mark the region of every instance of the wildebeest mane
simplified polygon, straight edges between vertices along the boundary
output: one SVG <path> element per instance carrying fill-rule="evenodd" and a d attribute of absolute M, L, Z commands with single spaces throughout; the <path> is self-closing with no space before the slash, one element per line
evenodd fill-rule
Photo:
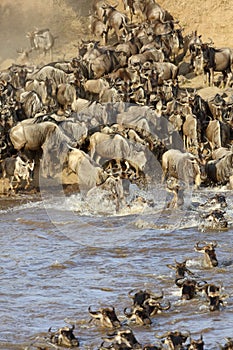
<path fill-rule="evenodd" d="M 40 115 L 36 117 L 35 118 L 32 123 L 35 124 L 41 123 L 47 121 L 52 122 L 58 125 L 59 123 L 59 121 L 58 121 L 50 115 L 48 114 L 42 114 L 44 115 Z"/>

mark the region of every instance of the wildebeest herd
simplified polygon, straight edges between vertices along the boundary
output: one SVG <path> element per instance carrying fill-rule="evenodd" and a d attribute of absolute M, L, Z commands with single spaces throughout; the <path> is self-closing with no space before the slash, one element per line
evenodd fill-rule
<path fill-rule="evenodd" d="M 192 335 L 190 331 L 167 331 L 162 334 L 155 333 L 153 342 L 144 344 L 138 341 L 136 333 L 138 327 L 154 327 L 159 320 L 161 313 L 167 313 L 177 311 L 178 304 L 174 301 L 169 300 L 169 295 L 162 290 L 158 292 L 154 292 L 148 289 L 137 289 L 133 290 L 129 290 L 128 295 L 130 301 L 120 314 L 113 305 L 99 307 L 89 306 L 87 309 L 87 315 L 89 318 L 87 329 L 91 327 L 97 327 L 101 335 L 98 350 L 105 350 L 111 349 L 122 350 L 138 349 L 149 350 L 204 350 L 205 340 L 203 334 L 198 337 Z M 215 311 L 220 312 L 226 307 L 225 300 L 229 295 L 223 293 L 223 289 L 221 285 L 213 283 L 207 282 L 196 272 L 192 272 L 188 267 L 188 259 L 181 262 L 175 260 L 175 264 L 167 264 L 167 267 L 175 271 L 174 281 L 171 281 L 179 291 L 176 298 L 186 303 L 194 301 L 198 301 L 201 309 L 214 314 Z M 65 319 L 65 322 L 71 325 L 62 327 L 57 330 L 49 329 L 46 335 L 35 337 L 31 343 L 25 350 L 36 349 L 49 349 L 62 347 L 70 347 L 72 348 L 81 347 L 82 340 L 79 335 L 75 335 L 74 331 L 77 320 L 73 320 Z M 201 261 L 201 267 L 205 269 L 213 269 L 219 265 L 216 249 L 218 245 L 216 241 L 197 241 L 194 247 L 195 251 L 204 255 Z M 227 350 L 232 349 L 233 339 L 227 337 L 225 345 L 218 344 L 219 348 Z"/>
<path fill-rule="evenodd" d="M 64 172 L 76 174 L 80 190 L 88 191 L 96 186 L 103 186 L 109 190 L 118 210 L 125 203 L 126 183 L 132 182 L 143 188 L 159 180 L 155 175 L 155 162 L 161 166 L 163 182 L 168 182 L 167 189 L 175 194 L 170 206 L 176 207 L 183 204 L 182 195 L 187 186 L 227 185 L 230 189 L 232 185 L 232 97 L 231 82 L 232 52 L 231 48 L 217 49 L 210 43 L 204 43 L 196 31 L 183 36 L 183 29 L 174 17 L 153 0 L 123 1 L 124 11 L 106 1 L 94 0 L 90 20 L 91 35 L 95 38 L 80 42 L 76 56 L 69 60 L 52 62 L 37 66 L 28 64 L 14 64 L 0 73 L 1 126 L 1 136 L 2 192 L 7 193 L 22 187 L 26 179 L 26 188 L 33 184 L 38 184 L 38 168 L 42 177 L 53 177 Z M 204 99 L 195 89 L 181 87 L 186 75 L 199 71 L 204 75 L 208 75 L 210 84 L 223 84 L 225 88 L 208 99 Z M 49 51 L 52 58 L 52 51 L 56 41 L 49 29 L 37 30 L 27 33 L 30 45 L 26 57 L 30 61 L 30 55 L 42 51 L 45 56 Z M 214 72 L 221 72 L 216 82 Z"/>
<path fill-rule="evenodd" d="M 25 64 L 14 64 L 0 72 L 0 94 L 1 116 L 0 132 L 1 192 L 7 194 L 39 186 L 38 177 L 55 178 L 75 174 L 80 191 L 86 193 L 96 188 L 104 189 L 115 204 L 117 212 L 126 205 L 130 182 L 145 190 L 159 181 L 175 196 L 167 206 L 174 208 L 182 206 L 184 202 L 184 192 L 190 188 L 199 189 L 203 187 L 223 185 L 232 190 L 233 184 L 232 116 L 233 108 L 232 78 L 233 48 L 214 48 L 213 42 L 205 43 L 197 31 L 184 35 L 184 30 L 174 17 L 153 0 L 128 0 L 113 5 L 103 0 L 94 0 L 90 20 L 91 39 L 80 41 L 76 57 L 68 60 L 54 61 L 38 66 L 30 64 L 30 56 L 42 51 L 45 56 L 49 53 L 51 59 L 56 40 L 48 28 L 27 33 L 30 47 L 22 53 Z M 89 308 L 89 314 L 104 326 L 117 329 L 106 337 L 99 349 L 165 349 L 205 349 L 202 336 L 197 341 L 191 338 L 189 346 L 184 344 L 190 335 L 178 332 L 168 332 L 159 338 L 164 340 L 158 345 L 140 345 L 130 328 L 116 328 L 122 325 L 113 307 L 95 311 Z M 199 293 L 205 293 L 212 311 L 220 308 L 223 302 L 220 287 L 200 281 L 194 276 L 190 280 L 184 273 L 191 274 L 184 263 L 168 266 L 176 269 L 176 285 L 182 289 L 182 298 L 191 299 Z M 149 325 L 153 316 L 159 311 L 170 309 L 170 303 L 160 304 L 161 295 L 157 297 L 149 291 L 140 291 L 131 294 L 133 305 L 123 311 L 127 320 Z M 220 207 L 214 210 L 212 201 L 208 211 L 202 213 L 203 224 L 199 228 L 225 229 L 227 225 L 220 196 L 216 196 L 213 201 L 220 203 Z M 203 98 L 200 92 L 192 88 L 185 88 L 185 81 L 196 74 L 202 74 L 209 85 L 223 86 L 222 90 L 208 98 Z M 65 327 L 55 332 L 50 331 L 49 342 L 56 345 L 79 346 L 79 341 L 73 334 L 73 328 Z M 205 263 L 216 267 L 217 261 L 214 251 L 217 242 L 198 242 L 194 249 L 205 253 Z M 233 349 L 233 341 L 229 338 L 222 349 Z M 48 345 L 38 345 L 38 349 L 47 349 Z"/>

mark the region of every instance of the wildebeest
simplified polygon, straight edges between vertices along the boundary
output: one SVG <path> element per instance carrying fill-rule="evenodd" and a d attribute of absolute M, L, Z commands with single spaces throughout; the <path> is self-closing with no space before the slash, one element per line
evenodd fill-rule
<path fill-rule="evenodd" d="M 164 56 L 161 50 L 155 48 L 151 50 L 147 50 L 133 55 L 129 57 L 128 62 L 129 66 L 139 66 L 143 65 L 146 62 L 163 62 L 164 58 Z"/>
<path fill-rule="evenodd" d="M 170 149 L 163 154 L 162 159 L 163 181 L 167 179 L 170 175 L 182 181 L 187 185 L 191 185 L 195 184 L 196 187 L 199 187 L 201 183 L 201 174 L 199 165 L 196 158 L 191 154 L 187 152 L 184 153 L 179 150 L 175 149 Z"/>
<path fill-rule="evenodd" d="M 45 122 L 37 124 L 33 124 L 34 119 L 33 118 L 20 122 L 11 128 L 9 133 L 10 139 L 15 149 L 18 150 L 24 149 L 27 150 L 39 150 L 44 142 L 47 136 L 53 132 L 58 126 L 51 122 Z"/>
<path fill-rule="evenodd" d="M 47 85 L 45 81 L 40 81 L 36 79 L 32 79 L 34 80 L 27 80 L 25 84 L 25 90 L 28 91 L 33 91 L 37 93 L 40 98 L 40 99 L 44 106 L 45 104 L 46 106 L 48 97 Z M 26 116 L 29 118 L 34 116 L 35 114 L 35 112 L 30 114 L 30 110 L 28 111 L 27 112 L 27 108 L 24 107 Z M 38 109 L 39 112 L 41 108 L 42 110 L 42 106 L 40 103 L 40 109 Z M 31 101 L 30 103 L 32 103 Z"/>
<path fill-rule="evenodd" d="M 105 342 L 111 343 L 113 345 L 110 347 L 115 348 L 116 345 L 118 350 L 129 349 L 134 349 L 139 348 L 142 346 L 141 345 L 137 340 L 133 332 L 130 328 L 125 328 L 116 331 L 106 337 L 103 338 L 104 342 L 102 344 Z"/>
<path fill-rule="evenodd" d="M 175 260 L 175 265 L 169 264 L 168 263 L 167 267 L 175 270 L 176 271 L 175 276 L 176 276 L 176 280 L 180 279 L 185 277 L 185 273 L 187 273 L 189 275 L 195 275 L 187 268 L 186 264 L 187 260 L 184 260 L 184 261 L 180 263 L 176 261 Z"/>
<path fill-rule="evenodd" d="M 71 328 L 66 326 L 61 328 L 54 332 L 51 331 L 51 327 L 49 330 L 50 338 L 51 343 L 55 344 L 59 346 L 72 347 L 78 347 L 79 345 L 79 341 L 77 337 L 73 334 L 73 331 L 75 327 L 74 324 Z"/>
<path fill-rule="evenodd" d="M 231 49 L 229 48 L 221 48 L 217 49 L 213 47 L 206 43 L 201 44 L 201 48 L 203 56 L 203 64 L 204 74 L 209 76 L 208 77 L 208 83 L 211 85 L 215 84 L 214 83 L 214 72 L 221 72 L 223 73 L 223 77 L 224 81 L 227 77 L 226 86 L 226 88 L 229 84 L 230 80 L 232 76 L 232 71 L 233 53 Z"/>
<path fill-rule="evenodd" d="M 145 17 L 149 22 L 158 21 L 163 23 L 164 22 L 167 20 L 172 19 L 172 16 L 171 16 L 157 3 L 153 0 L 138 0 L 140 9 Z"/>
<path fill-rule="evenodd" d="M 197 119 L 195 115 L 191 114 L 186 114 L 185 116 L 185 120 L 182 127 L 183 135 L 184 146 L 188 151 L 192 146 L 197 147 L 198 147 L 198 143 L 197 124 Z"/>
<path fill-rule="evenodd" d="M 158 83 L 162 85 L 164 81 L 168 80 L 172 79 L 170 80 L 176 81 L 178 74 L 178 67 L 174 64 L 170 62 L 158 62 L 160 63 L 155 62 L 153 66 L 158 73 Z"/>
<path fill-rule="evenodd" d="M 169 350 L 176 350 L 181 349 L 189 336 L 189 333 L 182 332 L 175 330 L 177 331 L 170 331 L 160 336 L 158 335 L 155 336 L 160 339 L 164 339 L 163 342 L 167 345 Z"/>
<path fill-rule="evenodd" d="M 192 339 L 194 338 L 190 337 L 190 344 L 188 344 L 187 350 L 204 350 L 204 345 L 203 336 L 201 335 L 199 339 Z"/>
<path fill-rule="evenodd" d="M 49 79 L 54 85 L 56 87 L 60 84 L 65 83 L 69 83 L 74 81 L 74 73 L 67 73 L 63 70 L 58 68 L 52 67 L 54 66 L 45 65 L 35 70 L 31 73 L 27 75 L 27 79 L 36 79 L 40 81 L 46 81 L 46 79 Z"/>
<path fill-rule="evenodd" d="M 225 212 L 219 209 L 216 209 L 209 212 L 210 213 L 202 214 L 201 217 L 201 221 L 198 227 L 199 227 L 199 229 L 203 231 L 208 230 L 223 230 L 227 229 L 228 225 L 228 222 L 225 216 L 224 217 Z"/>
<path fill-rule="evenodd" d="M 125 138 L 118 134 L 111 135 L 100 132 L 97 132 L 90 136 L 90 154 L 92 159 L 96 158 L 98 164 L 102 158 L 107 159 L 117 158 L 121 158 L 132 161 L 133 163 L 137 164 L 140 170 L 143 170 L 147 161 L 144 150 L 142 148 L 138 150 L 135 148 L 133 143 L 128 142 Z"/>
<path fill-rule="evenodd" d="M 194 247 L 195 251 L 199 252 L 204 253 L 204 266 L 207 267 L 214 267 L 218 266 L 218 261 L 216 255 L 215 249 L 217 246 L 217 242 L 211 242 L 209 243 L 205 242 L 197 242 Z M 202 246 L 199 245 L 202 243 Z"/>
<path fill-rule="evenodd" d="M 27 118 L 33 118 L 36 114 L 37 113 L 41 111 L 43 107 L 43 104 L 41 98 L 38 94 L 37 92 L 33 91 L 24 91 L 26 92 L 22 92 L 20 96 L 20 102 L 22 106 L 22 110 L 23 110 L 26 117 Z"/>
<path fill-rule="evenodd" d="M 105 2 L 107 1 L 103 0 L 93 0 L 92 7 L 92 9 L 95 15 L 102 21 L 104 17 L 104 9 L 103 7 L 105 6 Z"/>
<path fill-rule="evenodd" d="M 3 178 L 9 177 L 10 181 L 10 186 L 12 190 L 14 190 L 18 188 L 22 180 L 26 181 L 25 190 L 29 187 L 31 179 L 31 174 L 34 168 L 34 161 L 27 160 L 29 161 L 25 162 L 20 156 L 14 157 L 12 157 L 14 156 L 3 159 L 1 162 L 2 174 Z M 13 187 L 13 182 L 15 179 L 17 183 Z"/>
<path fill-rule="evenodd" d="M 58 125 L 53 122 L 48 121 L 40 122 L 36 122 L 36 118 L 31 118 L 22 121 L 10 129 L 9 136 L 11 141 L 13 145 L 16 150 L 23 150 L 38 151 L 40 155 L 43 154 L 41 161 L 41 169 L 43 176 L 48 177 L 56 174 L 55 169 L 57 165 L 58 172 L 59 172 L 63 163 L 65 155 L 61 150 L 62 150 L 63 143 L 67 143 L 72 146 L 76 146 L 77 141 L 67 136 Z"/>
<path fill-rule="evenodd" d="M 173 196 L 172 200 L 168 203 L 167 207 L 170 208 L 176 208 L 182 206 L 184 203 L 184 189 L 180 181 L 174 177 L 169 177 L 166 182 L 166 190 L 169 192 L 173 193 L 174 196 Z"/>
<path fill-rule="evenodd" d="M 92 318 L 91 320 L 93 319 L 98 320 L 101 326 L 105 328 L 113 328 L 120 327 L 121 325 L 121 323 L 117 317 L 114 307 L 110 307 L 100 308 L 99 310 L 95 311 L 91 310 L 91 307 L 89 307 L 88 310 L 89 313 Z"/>
<path fill-rule="evenodd" d="M 168 301 L 162 305 L 162 303 L 157 300 L 159 299 L 157 299 L 152 296 L 152 297 L 146 299 L 143 304 L 143 308 L 147 313 L 150 317 L 152 317 L 156 315 L 156 314 L 162 312 L 160 311 L 165 311 L 170 309 L 171 305 L 169 301 Z"/>
<path fill-rule="evenodd" d="M 45 56 L 47 52 L 49 52 L 51 61 L 52 59 L 52 49 L 54 45 L 55 39 L 55 38 L 51 33 L 49 29 L 44 29 L 40 30 L 36 30 L 32 32 L 28 32 L 26 36 L 29 38 L 32 50 L 41 50 Z"/>
<path fill-rule="evenodd" d="M 101 21 L 96 15 L 91 15 L 90 18 L 90 25 L 89 27 L 91 32 L 95 37 L 98 40 L 102 40 L 102 44 L 105 45 L 106 45 L 107 41 L 107 28 L 106 24 Z"/>
<path fill-rule="evenodd" d="M 107 179 L 107 175 L 99 165 L 95 163 L 89 155 L 82 151 L 77 149 L 70 149 L 67 153 L 67 166 L 68 172 L 74 172 L 77 176 L 77 180 L 80 190 L 88 191 L 90 189 L 102 183 Z"/>
<path fill-rule="evenodd" d="M 84 87 L 85 92 L 91 96 L 93 98 L 94 95 L 99 96 L 102 91 L 106 88 L 109 88 L 110 85 L 109 84 L 104 78 L 100 78 L 96 79 L 89 79 L 85 81 L 83 85 Z"/>
<path fill-rule="evenodd" d="M 97 185 L 88 191 L 86 198 L 89 200 L 93 201 L 93 197 L 98 198 L 102 197 L 102 202 L 107 202 L 107 208 L 110 204 L 111 207 L 114 206 L 114 210 L 118 213 L 120 209 L 125 206 L 126 202 L 125 203 L 124 189 L 122 180 L 121 175 L 116 173 L 116 174 L 111 175 L 107 174 L 107 176 L 101 184 Z M 106 176 L 106 173 L 104 173 L 104 176 Z"/>
<path fill-rule="evenodd" d="M 128 180 L 132 183 L 136 184 L 139 188 L 144 189 L 147 187 L 147 180 L 145 175 L 143 171 L 141 171 L 138 165 L 131 162 L 131 161 L 124 159 L 118 159 L 114 158 L 107 161 L 102 165 L 102 167 L 106 173 L 113 175 L 117 173 L 118 174 L 119 174 L 122 179 L 127 181 Z"/>
<path fill-rule="evenodd" d="M 129 322 L 133 322 L 138 325 L 150 325 L 152 322 L 148 313 L 147 310 L 142 307 L 138 306 L 134 306 L 133 308 L 125 308 L 124 311 L 125 316 L 131 321 Z"/>
<path fill-rule="evenodd" d="M 119 66 L 118 56 L 116 52 L 112 49 L 107 47 L 101 48 L 98 44 L 98 42 L 94 42 L 92 41 L 84 44 L 85 52 L 82 57 L 88 68 L 89 75 L 89 79 L 95 78 L 96 79 L 100 78 L 107 74 L 111 72 Z"/>
<path fill-rule="evenodd" d="M 122 33 L 124 36 L 128 33 L 127 32 L 126 28 L 128 20 L 127 16 L 116 9 L 116 6 L 108 5 L 106 4 L 101 7 L 104 8 L 104 16 L 106 20 L 107 31 L 109 32 L 110 29 L 113 29 L 115 34 L 116 34 L 118 42 L 120 41 Z"/>
<path fill-rule="evenodd" d="M 190 64 L 193 68 L 194 66 L 194 59 L 198 56 L 199 56 L 201 52 L 202 38 L 201 40 L 202 35 L 198 35 L 196 30 L 186 36 L 184 39 L 184 48 L 185 54 L 188 50 L 190 54 Z"/>
<path fill-rule="evenodd" d="M 221 298 L 221 294 L 220 296 L 221 290 L 220 286 L 218 286 L 214 284 L 206 283 L 202 288 L 205 292 L 208 300 L 209 302 L 209 310 L 211 311 L 215 311 L 220 309 L 220 305 L 223 304 L 223 300 Z"/>
<path fill-rule="evenodd" d="M 70 83 L 62 83 L 57 86 L 56 96 L 56 100 L 61 109 L 65 111 L 71 108 L 73 104 L 76 100 L 76 89 L 74 85 Z"/>
<path fill-rule="evenodd" d="M 223 209 L 227 207 L 226 197 L 222 194 L 218 194 L 218 193 L 214 195 L 207 199 L 207 201 L 202 204 L 199 205 L 200 208 L 206 210 L 208 210 Z"/>
<path fill-rule="evenodd" d="M 147 314 L 148 318 L 152 316 L 154 316 L 160 311 L 164 310 L 168 310 L 170 307 L 170 303 L 168 302 L 167 304 L 163 305 L 162 304 L 159 300 L 163 299 L 163 293 L 157 294 L 154 293 L 149 290 L 131 290 L 128 294 L 131 299 L 132 297 L 133 301 L 133 305 L 132 312 L 129 312 L 129 316 L 131 313 L 133 318 L 134 310 L 137 311 L 135 317 L 139 316 L 139 319 L 144 316 L 145 316 L 145 321 L 150 323 L 148 319 L 147 321 L 146 314 Z M 144 310 L 146 313 L 142 313 L 141 314 L 140 309 Z M 128 313 L 127 311 L 126 309 L 126 313 Z"/>
<path fill-rule="evenodd" d="M 233 175 L 233 152 L 230 152 L 230 153 L 219 159 L 213 160 L 206 162 L 205 169 L 208 181 L 218 184 L 224 185 L 229 182 L 230 177 Z"/>
<path fill-rule="evenodd" d="M 193 299 L 196 295 L 198 285 L 196 280 L 194 279 L 182 278 L 178 278 L 180 279 L 176 279 L 176 284 L 180 289 L 181 287 L 181 298 L 185 300 L 189 300 Z"/>
<path fill-rule="evenodd" d="M 157 300 L 163 298 L 163 294 L 161 294 L 157 295 L 153 293 L 149 290 L 131 290 L 128 294 L 130 298 L 132 298 L 134 307 L 135 306 L 140 306 L 142 307 L 145 301 L 150 298 L 153 297 Z"/>
<path fill-rule="evenodd" d="M 210 120 L 206 129 L 206 137 L 209 142 L 211 149 L 213 150 L 217 148 L 223 147 L 227 147 L 230 143 L 231 135 L 231 127 L 230 125 L 218 120 Z"/>

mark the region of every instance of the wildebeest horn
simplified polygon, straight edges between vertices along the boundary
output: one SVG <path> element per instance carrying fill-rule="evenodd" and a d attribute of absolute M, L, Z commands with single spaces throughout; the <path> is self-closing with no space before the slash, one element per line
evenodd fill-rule
<path fill-rule="evenodd" d="M 163 306 L 162 307 L 161 303 L 158 303 L 158 306 L 159 310 L 166 310 L 170 309 L 171 305 L 170 301 L 167 301 L 167 305 Z"/>
<path fill-rule="evenodd" d="M 72 146 L 67 143 L 66 142 L 66 146 L 67 146 L 69 150 L 77 150 L 77 148 L 72 147 Z"/>
<path fill-rule="evenodd" d="M 161 294 L 160 295 L 156 295 L 155 293 L 150 292 L 150 293 L 152 297 L 152 298 L 161 299 L 164 297 L 164 293 L 162 289 L 161 292 Z"/>
<path fill-rule="evenodd" d="M 1 80 L 0 83 L 1 85 L 6 86 L 7 86 L 7 81 L 5 79 L 1 79 Z M 0 78 L 1 78 L 1 74 L 0 73 Z M 9 79 L 8 81 L 10 81 Z"/>
<path fill-rule="evenodd" d="M 117 332 L 115 331 L 111 332 L 108 332 L 107 335 L 109 337 L 113 337 L 117 335 Z M 102 338 L 102 339 L 106 339 L 106 338 Z M 107 338 L 107 339 L 111 339 L 109 338 Z"/>
<path fill-rule="evenodd" d="M 178 262 L 177 262 L 176 258 L 175 260 L 174 260 L 176 264 L 182 264 Z M 184 264 L 185 263 L 186 265 L 187 260 L 184 260 L 182 263 Z"/>
<path fill-rule="evenodd" d="M 170 333 L 171 332 L 167 332 L 162 335 L 155 334 L 155 337 L 159 339 L 166 338 Z"/>
<path fill-rule="evenodd" d="M 131 294 L 133 293 L 135 294 L 140 291 L 135 290 L 131 290 L 128 292 L 128 296 L 131 298 L 134 298 L 134 295 Z"/>
<path fill-rule="evenodd" d="M 211 242 L 210 243 L 213 248 L 216 248 L 218 245 L 219 244 L 215 241 Z"/>
<path fill-rule="evenodd" d="M 200 251 L 203 250 L 206 244 L 204 243 L 206 242 L 202 242 L 198 241 L 195 245 L 194 248 L 196 251 Z M 201 243 L 205 245 L 203 247 L 200 247 L 200 245 Z"/>
<path fill-rule="evenodd" d="M 7 145 L 5 141 L 1 141 L 1 144 L 5 145 L 0 147 L 0 152 L 8 147 L 7 146 Z"/>
<path fill-rule="evenodd" d="M 127 308 L 128 310 L 127 306 L 125 309 L 124 307 L 124 313 L 127 317 L 131 317 L 132 316 L 132 312 L 133 312 L 131 307 L 130 310 L 129 308 L 130 312 L 127 312 Z"/>
<path fill-rule="evenodd" d="M 178 287 L 182 287 L 184 283 L 187 279 L 186 277 L 184 278 L 180 278 L 176 279 L 176 281 L 175 282 Z"/>
<path fill-rule="evenodd" d="M 93 311 L 91 310 L 91 306 L 88 307 L 88 312 L 93 316 L 98 316 L 99 315 L 99 311 Z"/>
<path fill-rule="evenodd" d="M 210 283 L 205 282 L 207 281 L 201 281 L 203 282 L 198 282 L 196 288 L 200 291 L 201 291 L 210 285 Z M 203 284 L 201 286 L 201 283 L 205 283 Z"/>
<path fill-rule="evenodd" d="M 211 41 L 206 44 L 208 45 L 214 45 L 214 43 L 212 39 L 211 38 L 207 38 Z"/>

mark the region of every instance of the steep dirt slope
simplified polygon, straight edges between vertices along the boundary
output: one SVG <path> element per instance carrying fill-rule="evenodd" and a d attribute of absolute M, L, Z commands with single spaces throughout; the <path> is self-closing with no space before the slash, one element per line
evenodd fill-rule
<path fill-rule="evenodd" d="M 225 46 L 233 47 L 232 29 L 233 17 L 232 0 L 220 0 L 216 1 L 208 0 L 196 0 L 192 1 L 188 0 L 160 0 L 159 3 L 162 7 L 169 11 L 175 18 L 179 20 L 181 25 L 184 27 L 184 31 L 187 33 L 197 30 L 198 34 L 202 34 L 203 41 L 208 41 L 208 38 L 212 38 L 216 47 Z"/>
<path fill-rule="evenodd" d="M 89 34 L 88 25 L 88 15 L 91 8 L 92 0 L 29 0 L 0 0 L 0 43 L 1 47 L 0 56 L 0 63 L 7 59 L 11 59 L 15 60 L 18 56 L 16 50 L 22 48 L 27 48 L 29 44 L 28 40 L 25 36 L 27 32 L 35 29 L 35 27 L 41 28 L 50 28 L 51 32 L 57 37 L 54 52 L 54 59 L 71 58 L 76 54 L 78 42 Z M 213 2 L 213 0 L 197 0 L 193 1 L 187 0 L 158 0 L 158 3 L 180 21 L 181 26 L 184 27 L 184 34 L 197 30 L 198 34 L 202 34 L 203 41 L 208 41 L 210 37 L 213 39 L 216 47 L 225 46 L 233 47 L 232 30 L 233 17 L 232 0 L 220 0 Z M 122 0 L 118 0 L 119 4 L 119 8 L 123 9 Z M 116 3 L 116 0 L 107 0 L 107 1 Z"/>

